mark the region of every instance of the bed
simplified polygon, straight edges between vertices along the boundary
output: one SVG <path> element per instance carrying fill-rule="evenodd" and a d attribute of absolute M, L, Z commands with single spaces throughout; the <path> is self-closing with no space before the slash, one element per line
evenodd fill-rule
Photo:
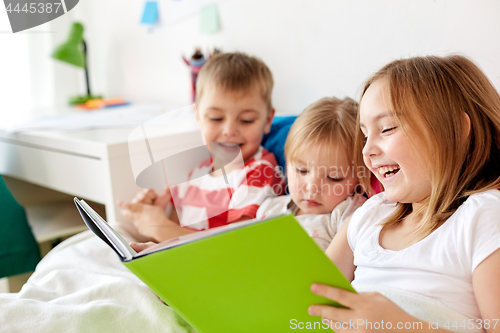
<path fill-rule="evenodd" d="M 169 307 L 164 304 L 154 293 L 122 264 L 118 257 L 108 246 L 88 230 L 64 241 L 46 255 L 36 267 L 35 271 L 19 293 L 0 294 L 0 331 L 15 332 L 41 331 L 46 332 L 76 331 L 107 332 L 140 331 L 151 332 L 196 332 Z M 297 116 L 276 116 L 270 132 L 263 139 L 262 145 L 277 155 L 278 164 L 285 167 L 283 149 L 288 131 Z"/>
<path fill-rule="evenodd" d="M 131 331 L 154 332 L 196 332 L 186 322 L 160 300 L 133 274 L 122 264 L 118 257 L 108 246 L 88 230 L 70 238 L 59 245 L 46 255 L 38 265 L 35 271 L 19 293 L 7 294 L 0 294 L 0 331 L 13 332 L 60 332 L 64 331 L 77 332 L 116 332 Z"/>
<path fill-rule="evenodd" d="M 143 283 L 123 265 L 117 255 L 101 240 L 88 230 L 70 238 L 60 244 L 46 255 L 38 264 L 35 271 L 19 293 L 7 294 L 0 294 L 0 332 L 126 332 L 130 331 L 190 333 L 196 331 L 162 301 Z M 463 316 L 441 306 L 433 300 L 392 290 L 379 290 L 374 286 L 366 286 L 365 291 L 378 291 L 386 295 L 408 312 L 423 320 L 430 322 L 456 318 L 461 323 Z M 264 137 L 263 145 L 277 156 L 278 163 L 284 167 L 283 146 L 289 129 L 296 117 L 277 117 L 272 126 L 271 133 Z"/>

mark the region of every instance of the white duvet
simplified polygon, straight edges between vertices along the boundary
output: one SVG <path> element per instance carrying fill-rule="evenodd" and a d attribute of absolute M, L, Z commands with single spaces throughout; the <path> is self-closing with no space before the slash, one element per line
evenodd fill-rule
<path fill-rule="evenodd" d="M 118 257 L 105 243 L 90 232 L 86 231 L 63 242 L 48 254 L 39 264 L 34 273 L 18 294 L 0 294 L 0 332 L 144 332 L 197 333 L 189 325 L 170 308 L 162 303 L 150 289 L 144 284 L 121 263 Z M 425 321 L 444 323 L 448 320 L 461 322 L 468 319 L 453 310 L 449 309 L 432 299 L 400 290 L 375 286 L 363 286 L 357 291 L 378 291 L 390 298 L 409 313 Z"/>
<path fill-rule="evenodd" d="M 105 243 L 90 232 L 86 231 L 63 242 L 48 254 L 38 265 L 34 273 L 18 294 L 0 294 L 0 332 L 166 332 L 179 333 L 196 332 L 170 308 L 162 303 L 144 284 L 121 263 L 118 257 Z"/>

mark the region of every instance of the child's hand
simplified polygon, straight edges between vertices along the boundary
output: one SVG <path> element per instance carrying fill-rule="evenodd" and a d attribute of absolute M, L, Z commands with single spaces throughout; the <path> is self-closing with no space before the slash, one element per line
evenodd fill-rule
<path fill-rule="evenodd" d="M 172 197 L 171 192 L 169 187 L 167 187 L 164 193 L 160 196 L 157 195 L 153 202 L 154 205 L 161 207 L 164 209 L 166 209 L 166 208 L 170 202 Z"/>
<path fill-rule="evenodd" d="M 164 193 L 160 197 L 155 190 L 150 189 L 146 189 L 140 192 L 132 199 L 132 203 L 136 204 L 136 203 L 152 205 L 160 206 L 165 210 L 171 199 L 171 193 L 169 188 L 167 187 Z"/>
<path fill-rule="evenodd" d="M 126 217 L 132 219 L 133 223 L 139 232 L 141 234 L 154 240 L 159 241 L 163 240 L 163 237 L 159 237 L 160 234 L 165 234 L 165 230 L 173 225 L 178 226 L 175 222 L 169 220 L 165 214 L 165 211 L 162 207 L 154 205 L 138 203 L 119 202 L 119 206 L 123 208 L 121 213 Z"/>
<path fill-rule="evenodd" d="M 146 189 L 137 193 L 135 197 L 133 198 L 131 202 L 133 203 L 137 203 L 153 205 L 154 201 L 156 200 L 158 196 L 156 192 L 154 190 L 150 189 Z"/>
<path fill-rule="evenodd" d="M 309 307 L 309 314 L 316 316 L 320 316 L 335 332 L 354 331 L 361 332 L 380 331 L 382 327 L 378 330 L 363 324 L 367 322 L 383 324 L 386 329 L 390 324 L 392 329 L 396 329 L 398 322 L 416 322 L 421 321 L 407 313 L 393 302 L 384 296 L 376 292 L 362 293 L 358 294 L 330 286 L 317 283 L 311 286 L 311 291 L 319 295 L 335 301 L 349 308 L 350 309 L 341 308 L 325 305 L 313 305 Z M 354 328 L 348 323 L 355 323 Z"/>
<path fill-rule="evenodd" d="M 142 243 L 131 242 L 130 245 L 136 252 L 140 252 L 149 248 L 157 244 L 157 243 L 152 242 Z"/>

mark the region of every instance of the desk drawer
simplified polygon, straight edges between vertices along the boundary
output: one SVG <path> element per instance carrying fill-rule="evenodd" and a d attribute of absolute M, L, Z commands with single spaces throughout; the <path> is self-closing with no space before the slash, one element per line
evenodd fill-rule
<path fill-rule="evenodd" d="M 103 161 L 95 158 L 78 155 L 67 154 L 62 152 L 52 151 L 34 147 L 25 146 L 3 141 L 0 141 L 0 173 L 42 186 L 69 194 L 81 197 L 101 203 L 104 203 L 107 195 L 107 191 L 104 186 L 105 168 Z"/>

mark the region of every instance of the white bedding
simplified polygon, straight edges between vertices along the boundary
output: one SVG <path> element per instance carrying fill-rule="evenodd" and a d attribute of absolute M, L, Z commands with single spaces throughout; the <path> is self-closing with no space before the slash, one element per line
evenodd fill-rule
<path fill-rule="evenodd" d="M 192 333 L 196 331 L 191 327 L 170 308 L 162 303 L 143 283 L 122 264 L 115 253 L 102 241 L 88 230 L 63 242 L 48 254 L 39 264 L 34 273 L 18 294 L 0 294 L 0 332 L 149 332 Z M 456 319 L 460 322 L 467 318 L 453 310 L 448 309 L 436 301 L 422 296 L 392 288 L 381 288 L 377 286 L 363 286 L 357 291 L 378 291 L 390 298 L 409 313 L 425 321 L 438 322 L 443 325 L 447 319 L 452 322 Z"/>
<path fill-rule="evenodd" d="M 39 264 L 34 273 L 18 294 L 0 294 L 0 332 L 162 332 L 188 333 L 197 332 L 192 328 L 170 308 L 162 303 L 144 284 L 121 263 L 118 257 L 105 243 L 90 232 L 86 231 L 63 242 L 48 254 Z"/>

